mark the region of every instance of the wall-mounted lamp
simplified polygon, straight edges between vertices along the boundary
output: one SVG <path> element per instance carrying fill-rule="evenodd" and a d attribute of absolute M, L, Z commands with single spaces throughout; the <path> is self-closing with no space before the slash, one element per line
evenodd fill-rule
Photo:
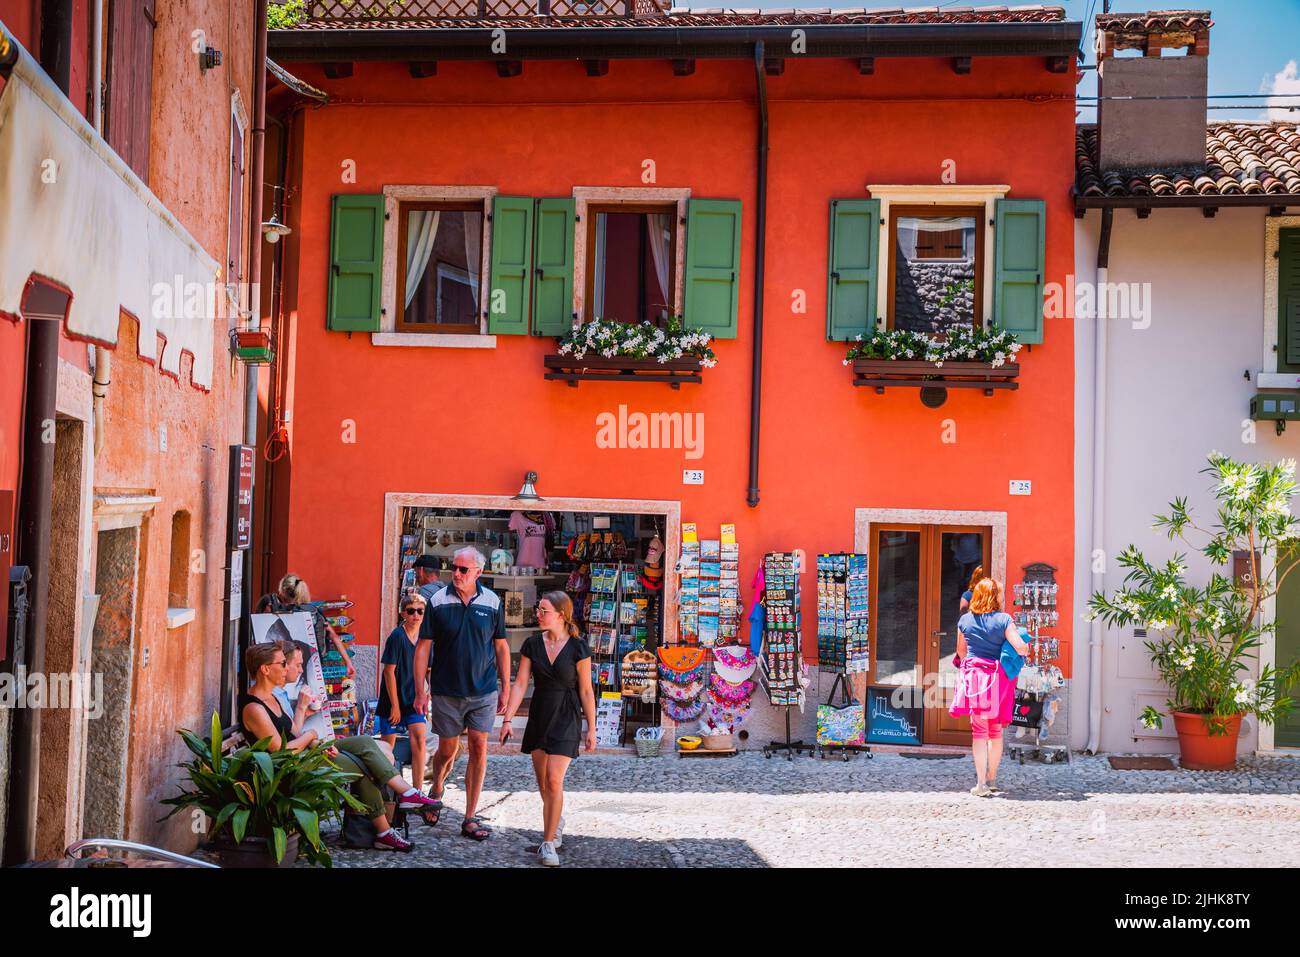
<path fill-rule="evenodd" d="M 514 500 L 525 501 L 542 501 L 542 499 L 536 490 L 535 486 L 538 476 L 536 472 L 530 471 L 526 473 L 523 485 L 518 493 L 512 497 Z"/>
<path fill-rule="evenodd" d="M 272 245 L 278 243 L 281 238 L 292 233 L 292 229 L 279 221 L 277 216 L 273 214 L 270 220 L 261 224 L 261 229 L 263 233 L 265 240 Z"/>

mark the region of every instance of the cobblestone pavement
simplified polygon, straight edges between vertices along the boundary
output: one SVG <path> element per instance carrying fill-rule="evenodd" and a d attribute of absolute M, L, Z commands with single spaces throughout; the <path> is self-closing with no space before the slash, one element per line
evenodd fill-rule
<path fill-rule="evenodd" d="M 896 754 L 856 755 L 848 762 L 802 756 L 789 761 L 752 752 L 724 758 L 581 757 L 568 772 L 563 865 L 584 867 L 957 866 L 1272 866 L 1296 864 L 1300 841 L 1300 759 L 1243 758 L 1233 773 L 1115 771 L 1103 757 L 1076 756 L 1072 765 L 1003 762 L 998 781 L 1008 794 L 983 800 L 967 793 L 974 781 L 970 759 L 916 759 Z M 536 867 L 537 859 L 527 849 L 540 841 L 541 806 L 529 761 L 521 756 L 490 756 L 481 812 L 496 834 L 483 844 L 460 837 L 465 758 L 459 759 L 440 826 L 430 829 L 413 819 L 409 833 L 417 848 L 410 854 L 336 849 L 335 867 Z"/>

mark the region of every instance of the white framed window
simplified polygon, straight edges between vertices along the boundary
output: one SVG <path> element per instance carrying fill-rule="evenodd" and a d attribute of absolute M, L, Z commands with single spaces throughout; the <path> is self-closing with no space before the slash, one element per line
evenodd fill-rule
<path fill-rule="evenodd" d="M 593 318 L 612 319 L 629 322 L 656 321 L 683 313 L 686 217 L 689 188 L 575 187 L 574 272 L 574 312 L 581 323 Z"/>
<path fill-rule="evenodd" d="M 385 211 L 380 331 L 372 334 L 372 344 L 390 346 L 427 346 L 461 348 L 494 348 L 495 336 L 488 335 L 485 311 L 490 277 L 491 220 L 488 214 L 497 188 L 485 186 L 390 185 L 383 188 Z"/>
<path fill-rule="evenodd" d="M 867 185 L 870 196 L 881 201 L 879 244 L 883 281 L 877 284 L 877 323 L 880 328 L 899 327 L 916 328 L 946 319 L 987 326 L 993 313 L 995 203 L 1010 191 L 1010 185 L 885 185 Z"/>

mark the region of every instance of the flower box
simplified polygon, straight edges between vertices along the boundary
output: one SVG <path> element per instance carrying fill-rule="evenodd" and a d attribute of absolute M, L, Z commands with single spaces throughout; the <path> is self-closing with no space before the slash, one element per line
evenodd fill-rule
<path fill-rule="evenodd" d="M 873 387 L 877 393 L 883 393 L 886 388 L 924 388 L 929 387 L 982 389 L 985 395 L 992 395 L 995 390 L 1018 390 L 1019 364 L 1014 362 L 1004 363 L 995 367 L 991 362 L 945 360 L 941 365 L 930 361 L 882 359 L 853 359 L 851 363 L 854 375 L 854 386 Z"/>
<path fill-rule="evenodd" d="M 545 379 L 565 382 L 571 387 L 577 387 L 580 381 L 622 381 L 667 383 L 676 390 L 683 383 L 700 383 L 702 379 L 700 374 L 701 366 L 699 358 L 685 357 L 662 362 L 646 358 L 589 356 L 579 359 L 570 355 L 553 354 L 544 356 Z"/>
<path fill-rule="evenodd" d="M 255 330 L 236 330 L 231 333 L 232 349 L 236 358 L 240 361 L 249 364 L 267 364 L 271 362 L 273 355 L 270 335 L 268 331 L 261 329 Z"/>

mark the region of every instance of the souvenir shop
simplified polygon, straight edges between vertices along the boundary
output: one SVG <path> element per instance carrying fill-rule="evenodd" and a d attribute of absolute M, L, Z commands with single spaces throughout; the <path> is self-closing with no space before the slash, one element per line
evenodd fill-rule
<path fill-rule="evenodd" d="M 665 573 L 669 515 L 662 513 L 600 512 L 558 508 L 563 499 L 517 503 L 517 508 L 492 508 L 407 505 L 397 515 L 399 541 L 391 597 L 394 614 L 403 593 L 415 585 L 414 561 L 429 554 L 441 563 L 440 578 L 450 583 L 453 554 L 463 547 L 474 547 L 488 560 L 480 582 L 500 594 L 505 612 L 513 678 L 524 641 L 539 630 L 535 606 L 547 591 L 562 590 L 572 599 L 575 617 L 592 650 L 592 674 L 597 703 L 600 747 L 620 747 L 632 743 L 640 729 L 657 729 L 662 721 L 652 666 L 665 639 Z M 531 687 L 518 714 L 527 715 Z"/>

